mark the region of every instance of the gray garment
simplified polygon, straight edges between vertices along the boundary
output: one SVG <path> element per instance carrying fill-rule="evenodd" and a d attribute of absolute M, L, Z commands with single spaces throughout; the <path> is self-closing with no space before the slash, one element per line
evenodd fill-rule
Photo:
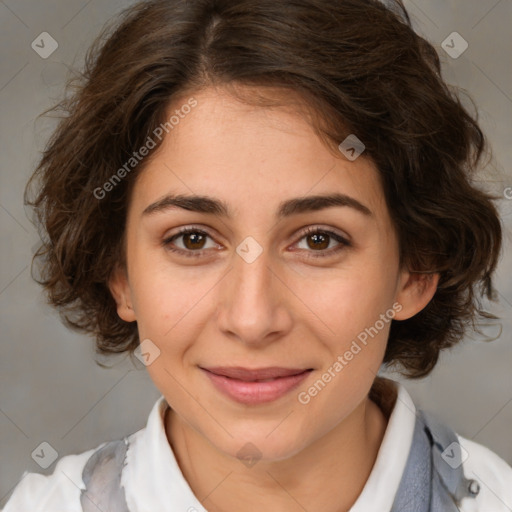
<path fill-rule="evenodd" d="M 458 512 L 461 498 L 477 496 L 479 490 L 478 485 L 474 480 L 466 480 L 461 463 L 461 451 L 456 434 L 448 427 L 438 422 L 431 415 L 419 410 L 416 414 L 416 420 L 411 449 L 391 512 Z M 121 474 L 125 464 L 128 442 L 126 438 L 122 440 L 110 442 L 94 452 L 85 465 L 82 476 L 86 488 L 81 495 L 81 504 L 83 512 L 126 512 L 130 512 L 126 502 L 124 489 L 121 485 Z"/>
<path fill-rule="evenodd" d="M 80 501 L 83 512 L 118 512 L 130 512 L 126 502 L 124 489 L 121 485 L 121 476 L 123 468 L 125 464 L 126 453 L 128 448 L 128 442 L 126 438 L 122 440 L 109 442 L 94 452 L 87 462 L 83 469 L 82 478 L 87 489 L 81 491 Z"/>
<path fill-rule="evenodd" d="M 466 479 L 463 471 L 461 447 L 455 432 L 445 425 L 438 422 L 431 414 L 418 410 L 416 414 L 416 420 L 411 449 L 404 472 L 391 512 L 459 512 L 459 506 L 462 499 L 466 497 L 474 498 L 479 493 L 479 486 L 476 481 Z"/>

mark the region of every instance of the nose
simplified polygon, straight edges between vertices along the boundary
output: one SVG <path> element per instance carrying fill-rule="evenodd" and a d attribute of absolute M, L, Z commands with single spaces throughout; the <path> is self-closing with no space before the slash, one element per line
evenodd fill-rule
<path fill-rule="evenodd" d="M 233 254 L 233 264 L 231 270 L 220 284 L 217 317 L 218 326 L 224 335 L 251 346 L 265 346 L 284 336 L 290 330 L 292 323 L 292 318 L 287 304 L 291 293 L 279 275 L 279 266 L 270 260 L 268 251 L 264 249 L 255 259 L 243 257 L 243 252 Z"/>

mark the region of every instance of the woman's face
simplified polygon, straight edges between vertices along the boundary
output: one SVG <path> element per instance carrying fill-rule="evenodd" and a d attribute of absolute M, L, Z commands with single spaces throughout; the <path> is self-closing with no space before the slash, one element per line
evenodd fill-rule
<path fill-rule="evenodd" d="M 398 245 L 375 167 L 363 154 L 352 162 L 341 153 L 336 159 L 302 118 L 291 110 L 248 107 L 220 90 L 209 89 L 194 96 L 198 104 L 179 119 L 136 182 L 127 218 L 127 279 L 119 273 L 111 284 L 121 318 L 127 321 L 136 320 L 143 345 L 151 378 L 179 417 L 220 450 L 233 456 L 256 448 L 263 459 L 278 460 L 298 453 L 351 416 L 363 404 L 383 359 L 391 319 L 407 319 L 425 306 L 432 294 L 418 291 L 407 272 L 399 268 Z M 213 376 L 208 370 L 217 367 L 241 367 L 251 370 L 278 366 L 303 375 L 256 383 L 255 374 L 244 375 L 241 380 Z M 191 198 L 180 207 L 163 198 Z M 178 231 L 189 227 L 192 233 L 178 235 Z M 336 194 L 337 201 L 326 199 Z M 171 114 L 181 105 L 174 105 Z"/>

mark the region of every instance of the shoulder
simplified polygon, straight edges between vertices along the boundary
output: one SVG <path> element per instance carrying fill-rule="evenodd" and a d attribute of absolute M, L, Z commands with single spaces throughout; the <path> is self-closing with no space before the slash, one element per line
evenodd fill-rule
<path fill-rule="evenodd" d="M 457 434 L 461 448 L 464 472 L 467 478 L 474 480 L 478 483 L 479 489 L 476 499 L 472 500 L 473 504 L 468 500 L 462 503 L 461 512 L 485 512 L 491 510 L 495 512 L 510 512 L 512 508 L 512 467 L 495 453 L 485 446 L 465 438 Z"/>
<path fill-rule="evenodd" d="M 68 455 L 59 460 L 52 474 L 47 476 L 35 473 L 24 473 L 6 506 L 3 512 L 61 510 L 65 507 L 66 512 L 97 512 L 99 503 L 104 510 L 123 512 L 128 510 L 121 480 L 124 467 L 126 463 L 126 456 L 131 439 L 136 439 L 137 435 L 133 434 L 120 440 L 105 442 L 92 449 L 77 455 Z"/>
<path fill-rule="evenodd" d="M 64 456 L 58 461 L 52 474 L 44 475 L 25 471 L 19 481 L 2 512 L 17 512 L 28 511 L 35 512 L 61 509 L 65 505 L 67 512 L 83 512 L 80 501 L 81 491 L 85 488 L 82 478 L 83 469 L 93 454 L 108 443 L 103 443 L 83 453 Z"/>
<path fill-rule="evenodd" d="M 485 446 L 460 435 L 438 419 L 436 415 L 428 411 L 418 410 L 417 422 L 422 420 L 429 432 L 434 456 L 432 460 L 439 476 L 445 487 L 457 495 L 464 496 L 460 502 L 460 512 L 512 512 L 512 467 L 498 455 Z M 401 401 L 412 400 L 401 385 Z M 395 407 L 405 410 L 399 399 Z M 409 404 L 408 411 L 416 411 L 415 406 Z M 401 415 L 406 418 L 407 414 Z"/>
<path fill-rule="evenodd" d="M 52 474 L 48 475 L 25 472 L 14 489 L 2 512 L 43 512 L 64 510 L 68 512 L 97 512 L 100 508 L 95 504 L 102 503 L 101 509 L 119 512 L 128 510 L 125 493 L 126 487 L 126 475 L 145 478 L 140 473 L 143 468 L 158 467 L 148 460 L 148 447 L 152 447 L 156 454 L 162 452 L 160 440 L 165 439 L 165 433 L 162 426 L 161 417 L 166 405 L 165 399 L 161 397 L 154 404 L 145 427 L 121 439 L 101 443 L 94 448 L 81 453 L 64 456 L 58 461 Z M 139 486 L 137 480 L 128 478 L 132 493 L 138 494 Z"/>

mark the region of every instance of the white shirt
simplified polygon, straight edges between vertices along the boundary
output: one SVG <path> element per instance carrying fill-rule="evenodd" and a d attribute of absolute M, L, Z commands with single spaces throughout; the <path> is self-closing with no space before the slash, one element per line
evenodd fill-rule
<path fill-rule="evenodd" d="M 129 445 L 121 480 L 130 512 L 207 512 L 193 492 L 181 471 L 165 433 L 164 415 L 168 405 L 162 395 L 151 410 L 146 427 L 128 437 Z M 389 417 L 387 427 L 372 471 L 361 493 L 349 512 L 389 512 L 391 508 L 403 474 L 413 438 L 416 408 L 410 396 L 401 384 L 396 383 L 398 392 L 396 403 Z M 97 447 L 77 455 L 66 455 L 58 461 L 53 473 L 47 476 L 25 471 L 2 512 L 82 512 L 80 501 L 81 490 L 85 488 L 82 478 L 83 467 L 93 452 L 107 443 L 103 443 Z M 478 481 L 481 489 L 477 497 L 464 499 L 461 508 L 461 512 L 512 512 L 512 468 L 496 454 L 479 444 L 458 436 L 461 447 L 469 454 L 463 465 L 466 477 Z"/>

